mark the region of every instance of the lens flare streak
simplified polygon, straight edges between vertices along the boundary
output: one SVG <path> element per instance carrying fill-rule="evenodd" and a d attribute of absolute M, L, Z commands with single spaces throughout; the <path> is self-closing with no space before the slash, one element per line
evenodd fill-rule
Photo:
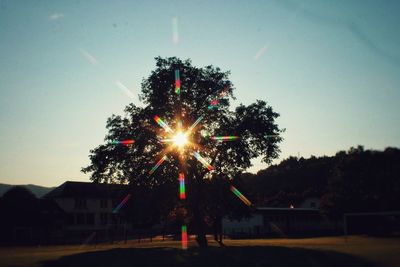
<path fill-rule="evenodd" d="M 171 133 L 174 131 L 169 127 L 167 123 L 163 121 L 160 117 L 156 115 L 155 117 L 154 115 L 154 119 L 159 126 L 161 126 L 166 132 Z"/>
<path fill-rule="evenodd" d="M 162 138 L 158 140 L 162 143 L 170 143 L 174 141 L 172 138 L 169 138 L 163 139 Z"/>
<path fill-rule="evenodd" d="M 255 60 L 257 60 L 266 52 L 267 48 L 267 46 L 265 46 L 259 49 L 254 57 Z"/>
<path fill-rule="evenodd" d="M 223 98 L 228 92 L 228 88 L 226 88 L 222 90 L 219 94 L 217 98 L 211 101 L 209 107 L 208 105 L 208 109 L 212 109 L 217 107 L 221 98 Z"/>
<path fill-rule="evenodd" d="M 154 173 L 158 168 L 167 158 L 167 157 L 165 154 L 156 164 L 149 172 L 150 175 Z"/>
<path fill-rule="evenodd" d="M 135 140 L 125 140 L 121 141 L 111 141 L 110 144 L 115 145 L 121 144 L 123 145 L 127 145 L 134 144 L 135 142 Z"/>
<path fill-rule="evenodd" d="M 131 90 L 129 90 L 127 86 L 126 86 L 120 81 L 118 80 L 115 82 L 118 87 L 129 97 L 132 99 L 135 99 L 135 95 L 133 94 Z"/>
<path fill-rule="evenodd" d="M 87 51 L 81 48 L 80 51 L 80 53 L 84 56 L 86 60 L 90 62 L 92 65 L 96 65 L 98 64 L 98 60 L 91 54 Z"/>
<path fill-rule="evenodd" d="M 179 175 L 180 191 L 180 199 L 182 200 L 186 198 L 185 189 L 185 177 L 183 173 L 180 173 Z"/>
<path fill-rule="evenodd" d="M 195 158 L 206 167 L 209 171 L 214 170 L 214 167 L 207 162 L 198 152 L 194 152 L 192 153 Z"/>
<path fill-rule="evenodd" d="M 219 103 L 219 99 L 216 99 L 211 101 L 209 107 L 208 105 L 208 109 L 211 109 L 216 108 Z"/>
<path fill-rule="evenodd" d="M 178 19 L 177 17 L 173 17 L 172 20 L 172 41 L 174 44 L 178 44 L 179 43 L 179 39 L 178 24 Z"/>
<path fill-rule="evenodd" d="M 84 246 L 90 243 L 96 235 L 96 232 L 92 232 L 84 241 L 81 245 L 80 247 L 82 248 Z"/>
<path fill-rule="evenodd" d="M 248 206 L 251 206 L 252 204 L 240 191 L 233 186 L 231 184 L 230 190 L 241 200 Z"/>
<path fill-rule="evenodd" d="M 119 203 L 117 207 L 116 206 L 112 212 L 113 213 L 117 213 L 127 202 L 130 199 L 131 195 L 132 194 L 129 194 L 125 196 L 123 200 Z"/>
<path fill-rule="evenodd" d="M 223 142 L 226 141 L 233 141 L 238 139 L 240 137 L 236 136 L 213 136 L 212 135 L 211 140 Z"/>
<path fill-rule="evenodd" d="M 200 116 L 190 127 L 188 130 L 188 132 L 190 132 L 200 123 L 203 118 L 203 116 Z"/>
<path fill-rule="evenodd" d="M 178 69 L 176 70 L 175 71 L 175 93 L 179 95 L 180 95 L 181 82 L 180 79 L 180 73 Z"/>
<path fill-rule="evenodd" d="M 188 238 L 187 233 L 187 229 L 186 225 L 182 225 L 182 231 L 181 229 L 182 235 L 181 234 L 182 244 L 182 249 L 187 249 Z"/>

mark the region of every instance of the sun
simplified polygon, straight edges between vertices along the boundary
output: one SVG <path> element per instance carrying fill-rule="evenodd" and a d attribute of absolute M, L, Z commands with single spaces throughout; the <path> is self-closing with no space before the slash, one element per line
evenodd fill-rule
<path fill-rule="evenodd" d="M 184 133 L 180 131 L 173 136 L 172 141 L 173 139 L 173 144 L 179 148 L 184 148 L 184 147 L 188 142 L 187 135 Z"/>

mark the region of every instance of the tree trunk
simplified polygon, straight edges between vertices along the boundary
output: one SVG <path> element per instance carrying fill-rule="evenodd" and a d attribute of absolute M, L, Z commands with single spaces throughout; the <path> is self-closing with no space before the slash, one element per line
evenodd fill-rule
<path fill-rule="evenodd" d="M 194 221 L 196 233 L 196 240 L 199 246 L 199 247 L 204 248 L 208 247 L 208 243 L 206 237 L 206 226 L 204 221 L 204 217 L 198 205 L 195 205 L 193 208 Z"/>
<path fill-rule="evenodd" d="M 196 185 L 194 190 L 192 192 L 193 196 L 191 204 L 193 213 L 193 217 L 197 243 L 198 243 L 199 247 L 203 248 L 208 247 L 208 243 L 206 237 L 206 226 L 204 212 L 204 201 L 203 178 L 204 174 L 195 177 L 198 178 L 193 181 Z"/>
<path fill-rule="evenodd" d="M 222 231 L 222 221 L 221 216 L 217 215 L 214 219 L 214 224 L 213 222 L 214 230 L 214 237 L 215 241 L 219 243 L 220 245 L 224 245 L 222 243 L 223 240 L 222 239 L 223 234 Z"/>

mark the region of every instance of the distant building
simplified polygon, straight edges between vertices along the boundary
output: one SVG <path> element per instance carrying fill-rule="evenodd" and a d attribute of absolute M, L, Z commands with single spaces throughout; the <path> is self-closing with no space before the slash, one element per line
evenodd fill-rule
<path fill-rule="evenodd" d="M 77 182 L 67 181 L 44 196 L 44 198 L 53 200 L 65 213 L 65 235 L 68 240 L 65 242 L 80 242 L 96 240 L 112 240 L 115 238 L 123 236 L 128 226 L 119 214 L 113 211 L 128 193 L 128 186 L 117 184 L 104 184 L 85 182 Z"/>
<path fill-rule="evenodd" d="M 319 207 L 320 202 L 318 198 L 307 198 L 300 205 L 300 207 L 294 207 L 292 204 L 290 208 L 274 207 L 259 207 L 255 209 L 252 215 L 248 218 L 244 218 L 240 220 L 233 220 L 225 217 L 222 221 L 223 229 L 224 234 L 235 238 L 246 237 L 277 236 L 284 237 L 298 235 L 312 235 L 325 233 L 334 231 L 336 225 L 328 220 L 320 214 Z"/>
<path fill-rule="evenodd" d="M 300 203 L 299 208 L 308 208 L 319 209 L 320 207 L 320 198 L 315 197 L 311 197 L 303 200 L 304 201 Z"/>

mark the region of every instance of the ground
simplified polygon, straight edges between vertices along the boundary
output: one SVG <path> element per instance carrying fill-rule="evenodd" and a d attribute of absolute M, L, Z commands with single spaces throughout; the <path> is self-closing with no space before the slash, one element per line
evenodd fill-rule
<path fill-rule="evenodd" d="M 342 237 L 330 237 L 295 239 L 266 239 L 244 240 L 224 240 L 225 247 L 221 247 L 215 242 L 210 241 L 211 248 L 204 250 L 197 248 L 194 242 L 190 241 L 188 250 L 180 250 L 180 243 L 176 241 L 143 240 L 139 243 L 134 239 L 125 244 L 121 243 L 113 244 L 67 246 L 0 248 L 0 266 L 28 267 L 79 266 L 93 266 L 97 267 L 104 266 L 202 266 L 252 266 L 306 266 L 316 267 L 321 266 L 344 267 L 349 266 L 394 267 L 400 266 L 400 239 L 378 238 L 351 236 L 346 240 Z"/>

